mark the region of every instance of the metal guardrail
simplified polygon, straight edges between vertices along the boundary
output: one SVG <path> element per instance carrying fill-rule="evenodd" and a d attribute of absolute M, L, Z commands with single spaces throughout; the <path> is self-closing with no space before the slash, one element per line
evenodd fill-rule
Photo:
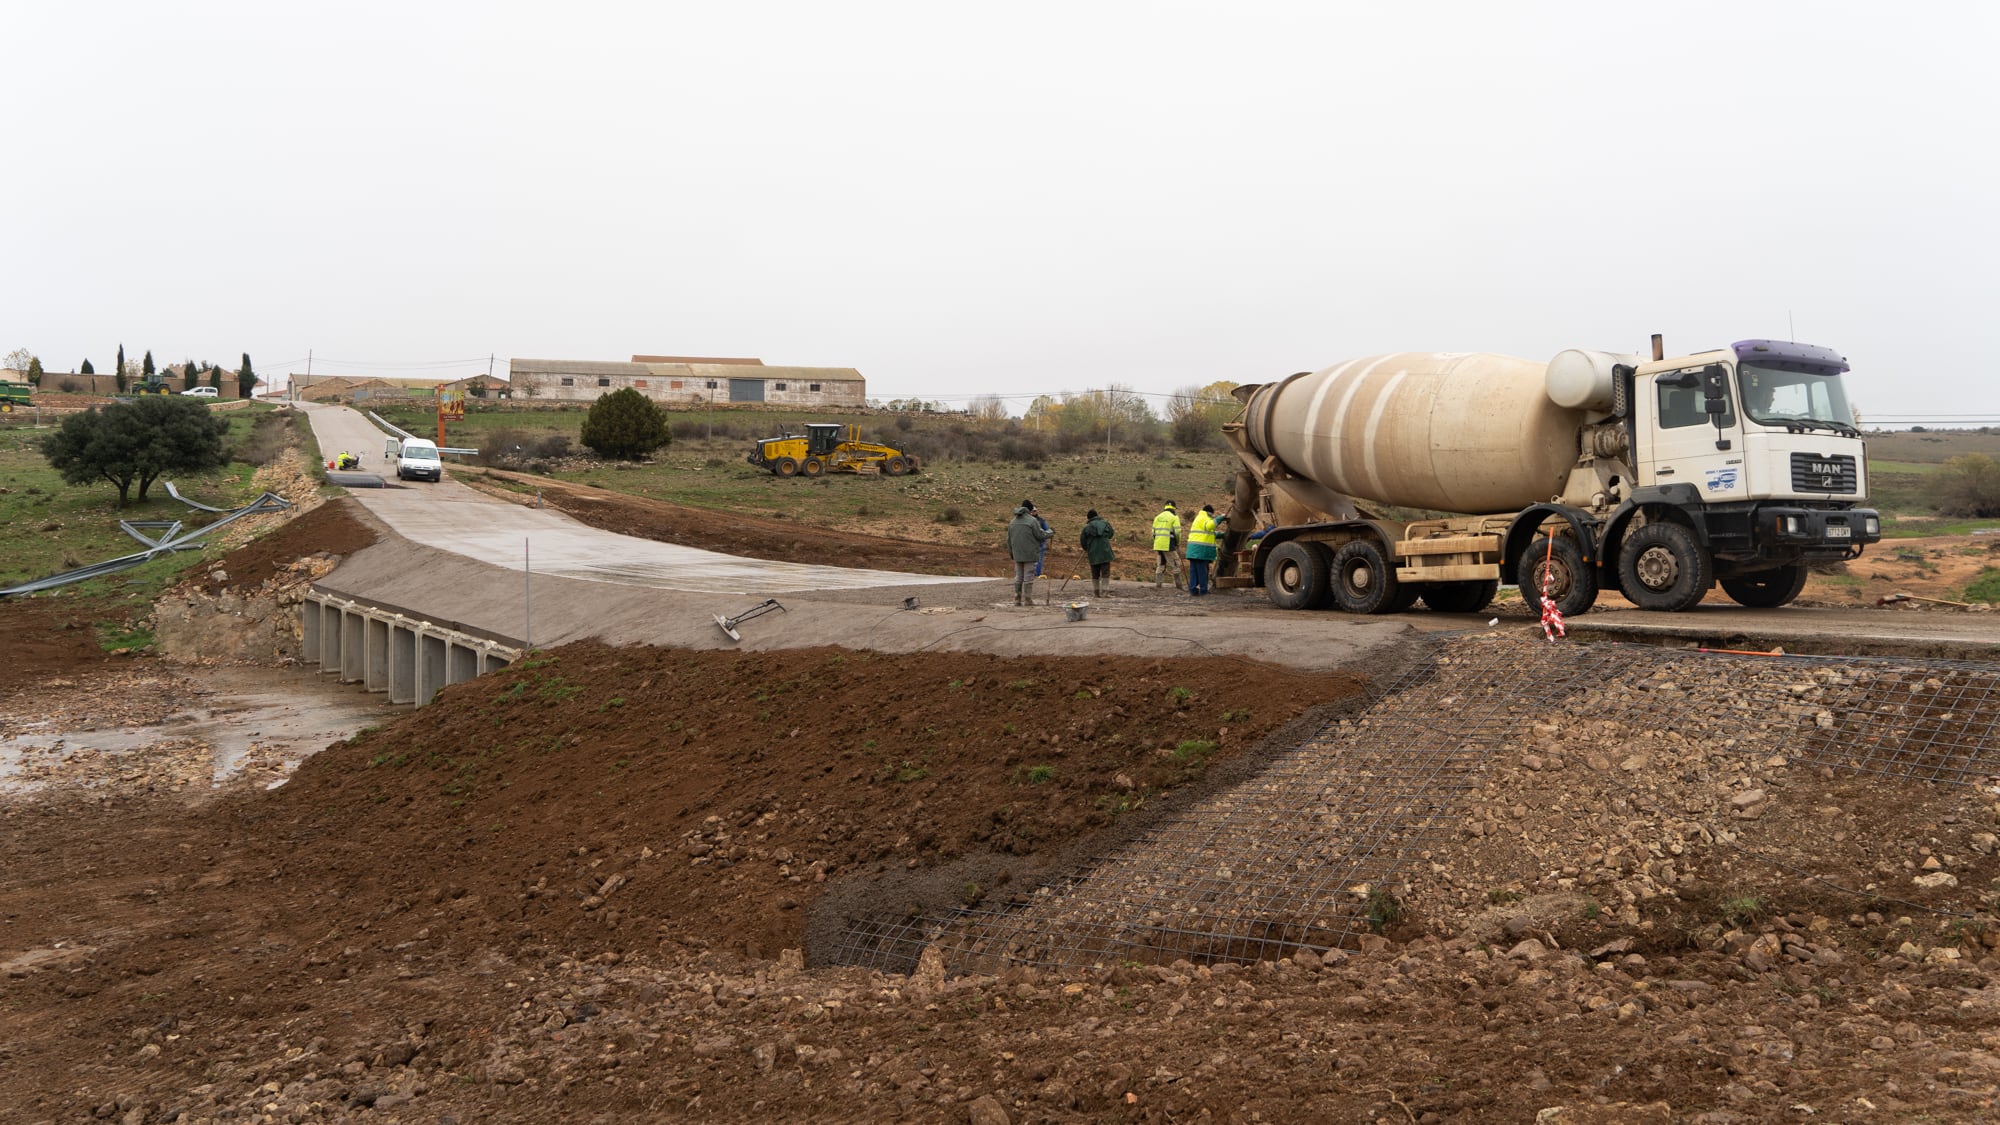
<path fill-rule="evenodd" d="M 372 411 L 367 411 L 366 416 L 380 428 L 396 436 L 401 440 L 409 440 L 416 436 L 395 426 Z M 469 448 L 440 446 L 438 452 L 442 455 L 476 456 L 480 450 Z"/>
<path fill-rule="evenodd" d="M 145 520 L 135 521 L 119 520 L 120 529 L 149 548 L 159 546 L 162 542 L 172 540 L 182 529 L 182 520 Z M 157 534 L 148 535 L 148 530 Z"/>
<path fill-rule="evenodd" d="M 170 496 L 177 501 L 191 508 L 214 513 L 221 513 L 230 509 L 213 507 L 187 498 L 181 495 L 172 481 L 162 482 Z"/>
<path fill-rule="evenodd" d="M 161 555 L 196 546 L 203 537 L 245 516 L 289 508 L 293 504 L 281 496 L 267 491 L 250 504 L 235 510 L 208 525 L 182 533 L 170 532 L 156 540 L 147 540 L 138 529 L 168 521 L 121 521 L 121 528 L 142 542 L 151 542 L 147 550 L 70 570 L 0 590 L 0 598 L 33 593 L 74 583 L 136 567 Z M 169 492 L 184 503 L 213 512 L 225 511 L 196 504 L 179 496 L 168 484 Z M 180 522 L 172 521 L 176 529 Z"/>

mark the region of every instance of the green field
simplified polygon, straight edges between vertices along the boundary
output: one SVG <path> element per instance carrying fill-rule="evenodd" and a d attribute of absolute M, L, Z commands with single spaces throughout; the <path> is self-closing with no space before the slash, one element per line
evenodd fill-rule
<path fill-rule="evenodd" d="M 1982 433 L 1975 430 L 1952 430 L 1918 433 L 1902 431 L 1890 433 L 1869 433 L 1864 437 L 1871 466 L 1879 463 L 1938 465 L 1952 457 L 1970 453 L 1978 453 L 2000 458 L 2000 432 Z"/>
<path fill-rule="evenodd" d="M 26 421 L 0 424 L 0 524 L 11 531 L 0 543 L 0 586 L 7 586 L 143 550 L 143 545 L 119 529 L 118 520 L 183 520 L 189 528 L 213 517 L 172 501 L 163 483 L 170 478 L 185 496 L 218 507 L 234 507 L 251 501 L 261 491 L 249 483 L 257 465 L 238 460 L 199 476 L 174 475 L 153 483 L 147 502 L 116 509 L 117 489 L 107 482 L 81 486 L 67 485 L 40 453 L 40 438 L 55 428 Z M 84 592 L 156 590 L 202 557 L 202 551 L 188 551 L 74 588 Z M 268 446 L 284 428 L 273 419 L 264 423 L 267 432 L 253 439 L 259 418 L 272 416 L 273 407 L 255 405 L 228 411 L 230 447 L 253 457 L 259 444 Z"/>

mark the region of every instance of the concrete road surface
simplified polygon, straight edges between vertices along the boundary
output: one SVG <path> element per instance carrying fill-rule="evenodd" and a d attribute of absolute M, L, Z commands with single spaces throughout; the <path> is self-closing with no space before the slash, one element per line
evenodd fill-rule
<path fill-rule="evenodd" d="M 344 406 L 301 403 L 325 457 L 345 450 L 361 456 L 360 472 L 380 474 L 389 487 L 356 489 L 351 495 L 397 533 L 410 541 L 514 571 L 530 568 L 539 575 L 712 594 L 767 595 L 777 593 L 967 582 L 975 579 L 748 559 L 596 530 L 558 512 L 497 501 L 447 478 L 439 483 L 398 482 L 383 449 L 389 437 L 358 411 Z"/>

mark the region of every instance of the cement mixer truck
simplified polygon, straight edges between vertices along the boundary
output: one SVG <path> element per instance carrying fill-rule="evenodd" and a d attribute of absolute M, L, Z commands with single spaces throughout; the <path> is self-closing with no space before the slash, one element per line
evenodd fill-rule
<path fill-rule="evenodd" d="M 1826 347 L 1760 339 L 1670 359 L 1655 335 L 1651 357 L 1586 350 L 1564 351 L 1545 364 L 1497 354 L 1407 353 L 1370 357 L 1235 390 L 1244 408 L 1222 431 L 1241 463 L 1216 585 L 1261 586 L 1281 609 L 1334 607 L 1360 615 L 1401 611 L 1421 600 L 1433 611 L 1470 613 L 1484 609 L 1502 584 L 1518 584 L 1530 609 L 1540 613 L 1544 593 L 1565 616 L 1584 613 L 1608 587 L 1644 609 L 1679 612 L 1697 605 L 1716 584 L 1742 606 L 1777 607 L 1796 599 L 1812 564 L 1855 558 L 1880 536 L 1879 514 L 1861 505 L 1868 489 L 1863 444 L 1844 390 L 1845 359 Z"/>

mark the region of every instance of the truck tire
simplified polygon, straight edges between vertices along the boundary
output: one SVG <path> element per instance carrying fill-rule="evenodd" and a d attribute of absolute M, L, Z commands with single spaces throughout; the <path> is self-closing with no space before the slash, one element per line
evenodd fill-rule
<path fill-rule="evenodd" d="M 777 476 L 788 478 L 797 475 L 799 468 L 798 462 L 790 457 L 780 457 L 773 464 L 773 471 Z"/>
<path fill-rule="evenodd" d="M 1310 609 L 1320 605 L 1328 593 L 1329 556 L 1321 544 L 1291 541 L 1274 548 L 1265 563 L 1265 585 L 1268 597 L 1278 608 L 1291 610 Z"/>
<path fill-rule="evenodd" d="M 1499 584 L 1497 580 L 1469 580 L 1451 582 L 1423 584 L 1415 588 L 1427 606 L 1436 613 L 1476 613 L 1486 608 L 1496 595 Z M 1407 589 L 1412 584 L 1403 584 Z"/>
<path fill-rule="evenodd" d="M 1619 561 L 1620 588 L 1626 597 L 1642 609 L 1670 612 L 1686 610 L 1698 604 L 1714 584 L 1711 560 L 1687 527 L 1673 523 L 1650 523 L 1625 537 Z"/>
<path fill-rule="evenodd" d="M 1789 604 L 1796 599 L 1806 582 L 1808 571 L 1804 564 L 1792 564 L 1774 570 L 1736 577 L 1720 579 L 1719 583 L 1730 598 L 1743 606 L 1755 608 L 1775 608 Z"/>
<path fill-rule="evenodd" d="M 901 476 L 906 474 L 909 470 L 908 462 L 900 455 L 888 457 L 882 464 L 882 471 L 888 476 Z"/>
<path fill-rule="evenodd" d="M 816 478 L 822 476 L 825 471 L 825 463 L 818 457 L 808 456 L 799 466 L 799 471 L 802 476 L 809 478 Z"/>
<path fill-rule="evenodd" d="M 1542 612 L 1542 590 L 1545 570 L 1553 573 L 1549 594 L 1560 614 L 1566 618 L 1584 614 L 1594 605 L 1600 590 L 1596 571 L 1585 564 L 1574 540 L 1566 536 L 1555 537 L 1552 547 L 1547 535 L 1534 539 L 1517 565 L 1517 582 L 1529 612 L 1539 619 Z"/>
<path fill-rule="evenodd" d="M 1330 580 L 1335 605 L 1345 612 L 1357 614 L 1379 614 L 1393 612 L 1402 599 L 1403 589 L 1378 545 L 1373 541 L 1362 539 L 1346 543 L 1335 552 Z"/>

